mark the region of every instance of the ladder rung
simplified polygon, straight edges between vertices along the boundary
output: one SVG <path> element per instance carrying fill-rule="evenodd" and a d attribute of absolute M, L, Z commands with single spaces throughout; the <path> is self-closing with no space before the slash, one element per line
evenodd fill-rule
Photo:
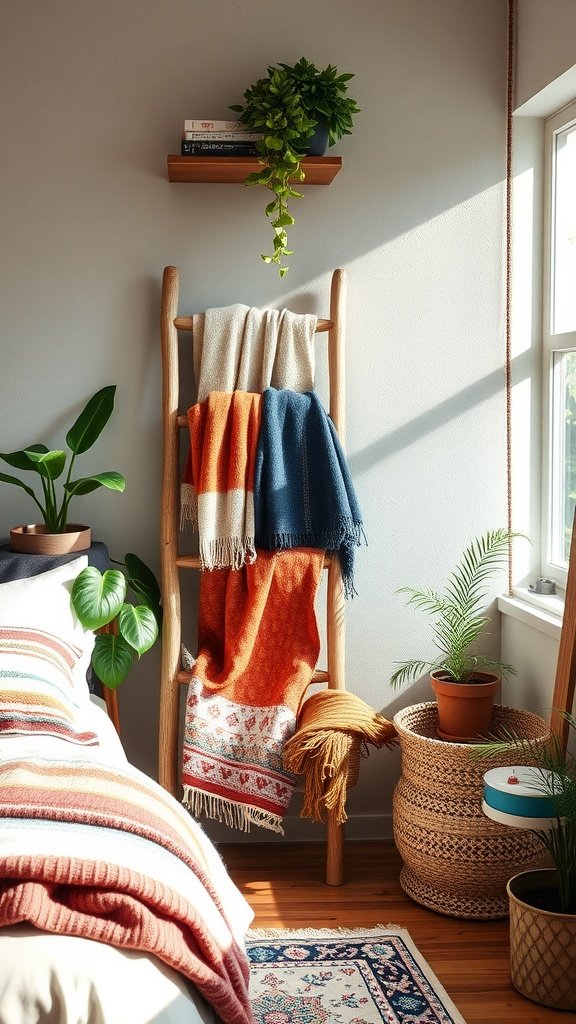
<path fill-rule="evenodd" d="M 174 318 L 174 325 L 177 329 L 193 331 L 193 316 L 183 316 Z M 316 329 L 316 333 L 325 333 L 332 329 L 334 325 L 333 321 L 329 319 L 318 319 Z"/>
<path fill-rule="evenodd" d="M 176 557 L 175 563 L 178 568 L 189 569 L 200 569 L 200 560 L 199 555 L 181 555 Z M 328 569 L 333 562 L 333 556 L 327 554 L 324 558 L 324 568 Z"/>
<path fill-rule="evenodd" d="M 330 679 L 329 673 L 323 669 L 315 669 L 311 682 L 312 683 L 317 683 L 324 682 L 329 683 Z M 177 682 L 181 685 L 187 685 L 192 678 L 193 674 L 191 671 L 179 670 L 176 675 Z"/>

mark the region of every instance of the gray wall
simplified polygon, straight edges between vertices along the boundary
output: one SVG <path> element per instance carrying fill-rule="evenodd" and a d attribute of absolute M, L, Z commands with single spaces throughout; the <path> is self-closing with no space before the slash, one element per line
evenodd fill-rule
<path fill-rule="evenodd" d="M 472 536 L 506 521 L 504 370 L 502 268 L 506 71 L 506 10 L 501 0 L 472 4 L 449 0 L 314 0 L 294 0 L 285 10 L 267 0 L 210 1 L 159 0 L 3 0 L 0 4 L 2 381 L 0 444 L 5 451 L 39 439 L 54 445 L 88 396 L 106 382 L 119 384 L 115 417 L 84 469 L 117 468 L 128 477 L 125 495 L 99 494 L 78 501 L 76 512 L 119 557 L 131 548 L 158 567 L 160 435 L 159 285 L 164 265 L 181 266 L 186 311 L 238 301 L 327 312 L 330 272 L 340 265 L 350 274 L 347 337 L 349 460 L 365 515 L 368 546 L 357 558 L 357 596 L 347 607 L 348 687 L 385 714 L 431 695 L 425 681 L 398 695 L 387 683 L 395 660 L 433 654 L 426 626 L 395 592 L 402 584 L 433 585 L 443 580 Z M 262 192 L 237 186 L 168 184 L 165 154 L 178 151 L 183 117 L 222 116 L 269 64 L 301 57 L 356 73 L 349 90 L 362 108 L 354 135 L 337 146 L 344 168 L 329 188 L 309 188 L 295 209 L 292 269 L 282 282 L 258 257 L 270 242 Z M 158 658 L 148 657 L 121 690 L 125 743 L 135 763 L 153 772 L 156 762 Z M 350 798 L 350 834 L 378 833 L 387 827 L 399 755 L 373 751 Z M 2 531 L 34 516 L 18 491 L 0 490 Z"/>
<path fill-rule="evenodd" d="M 572 69 L 576 70 L 575 48 L 576 28 L 576 5 L 573 0 L 524 0 L 517 0 L 517 51 L 516 74 L 516 103 L 519 108 L 558 81 L 558 97 L 560 101 L 555 100 L 555 105 L 547 109 L 543 106 L 537 113 L 546 115 L 566 102 L 574 93 L 574 79 L 573 75 L 567 93 L 563 94 L 563 79 Z"/>

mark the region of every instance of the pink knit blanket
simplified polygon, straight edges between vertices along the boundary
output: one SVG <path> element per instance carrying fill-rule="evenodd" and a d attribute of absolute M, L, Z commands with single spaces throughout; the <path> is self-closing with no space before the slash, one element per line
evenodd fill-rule
<path fill-rule="evenodd" d="M 113 765 L 97 762 L 97 750 L 64 751 L 62 741 L 50 740 L 39 756 L 25 755 L 14 745 L 13 756 L 0 761 L 0 927 L 26 921 L 45 931 L 91 938 L 122 948 L 154 955 L 189 978 L 225 1024 L 253 1024 L 248 994 L 249 965 L 241 943 L 245 925 L 243 901 L 201 829 L 169 794 L 129 763 Z"/>

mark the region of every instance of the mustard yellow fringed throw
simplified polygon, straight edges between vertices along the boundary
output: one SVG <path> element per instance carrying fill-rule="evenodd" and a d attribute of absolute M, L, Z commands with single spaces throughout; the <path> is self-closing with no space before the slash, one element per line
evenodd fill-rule
<path fill-rule="evenodd" d="M 354 772 L 354 761 L 359 751 L 368 756 L 367 743 L 377 747 L 394 745 L 396 741 L 396 729 L 392 723 L 377 713 L 359 697 L 347 691 L 327 689 L 314 694 L 304 702 L 299 716 L 297 733 L 284 745 L 284 765 L 287 770 L 305 777 L 304 802 L 300 816 L 323 822 L 326 812 L 335 811 L 337 824 L 342 824 L 347 818 L 345 806 L 349 774 Z"/>

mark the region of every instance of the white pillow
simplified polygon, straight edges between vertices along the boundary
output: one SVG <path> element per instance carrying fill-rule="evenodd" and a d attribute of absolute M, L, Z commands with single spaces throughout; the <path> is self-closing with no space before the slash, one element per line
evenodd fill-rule
<path fill-rule="evenodd" d="M 70 595 L 73 582 L 79 573 L 88 563 L 87 556 L 83 555 L 72 561 L 41 574 L 0 584 L 0 628 L 13 626 L 35 628 L 52 634 L 78 648 L 79 658 L 73 672 L 73 682 L 76 698 L 87 702 L 90 696 L 86 676 L 90 664 L 95 638 L 93 631 L 83 628 L 72 609 Z"/>

